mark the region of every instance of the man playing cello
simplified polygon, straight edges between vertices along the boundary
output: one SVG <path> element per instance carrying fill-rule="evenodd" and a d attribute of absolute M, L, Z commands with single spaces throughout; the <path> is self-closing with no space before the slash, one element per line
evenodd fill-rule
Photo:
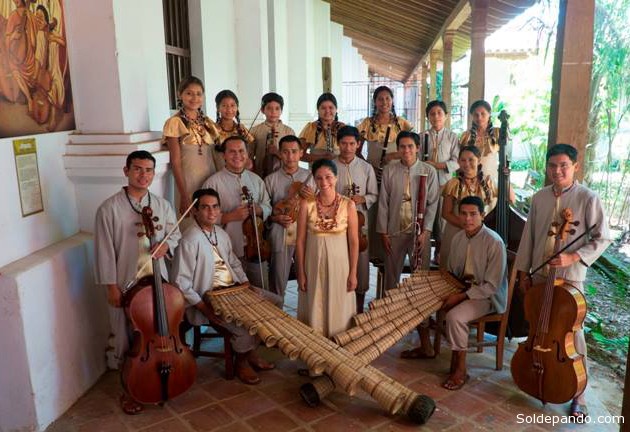
<path fill-rule="evenodd" d="M 547 177 L 552 181 L 551 185 L 544 188 L 533 196 L 529 215 L 522 236 L 514 267 L 519 271 L 520 289 L 525 291 L 532 286 L 530 270 L 537 268 L 553 254 L 553 238 L 548 235 L 554 222 L 559 222 L 560 215 L 564 209 L 571 209 L 575 220 L 579 222 L 572 237 L 581 235 L 589 228 L 595 226 L 594 230 L 553 259 L 537 273 L 545 277 L 549 267 L 556 267 L 557 276 L 583 292 L 583 284 L 588 266 L 592 265 L 608 246 L 611 242 L 608 225 L 599 197 L 592 191 L 575 181 L 575 174 L 578 168 L 577 158 L 579 153 L 573 146 L 566 144 L 556 144 L 547 151 Z M 570 415 L 581 418 L 587 415 L 585 391 L 573 399 L 570 410 Z M 575 347 L 578 353 L 583 355 L 586 362 L 586 346 L 583 330 L 575 332 Z"/>
<path fill-rule="evenodd" d="M 149 206 L 163 229 L 156 232 L 160 240 L 171 230 L 176 223 L 175 213 L 168 201 L 149 192 L 149 188 L 154 178 L 155 158 L 147 151 L 135 151 L 128 155 L 123 170 L 129 184 L 101 204 L 96 213 L 95 230 L 95 273 L 96 283 L 107 287 L 107 296 L 109 305 L 111 332 L 113 336 L 113 346 L 108 349 L 107 356 L 108 366 L 113 369 L 120 369 L 130 344 L 129 325 L 123 309 L 123 296 L 133 281 L 152 274 L 152 265 L 144 265 L 154 251 L 155 260 L 172 254 L 181 236 L 177 228 L 164 245 L 156 251 L 149 249 L 147 236 L 138 237 L 138 232 L 143 230 L 136 225 L 142 220 L 141 208 Z M 142 409 L 142 405 L 135 401 L 125 392 L 120 399 L 121 407 L 126 414 L 138 414 Z M 163 261 L 161 265 L 162 276 L 169 279 Z M 144 268 L 143 273 L 137 274 L 139 268 Z"/>

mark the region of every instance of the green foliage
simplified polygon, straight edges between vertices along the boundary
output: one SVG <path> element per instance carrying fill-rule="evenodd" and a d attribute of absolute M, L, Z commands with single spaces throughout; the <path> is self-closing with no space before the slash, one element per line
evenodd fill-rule
<path fill-rule="evenodd" d="M 611 337 L 607 336 L 607 332 L 602 319 L 598 315 L 591 311 L 588 311 L 585 326 L 585 332 L 590 335 L 599 346 L 606 351 L 615 353 L 619 355 L 626 355 L 627 353 L 629 341 L 629 336 L 617 337 Z"/>

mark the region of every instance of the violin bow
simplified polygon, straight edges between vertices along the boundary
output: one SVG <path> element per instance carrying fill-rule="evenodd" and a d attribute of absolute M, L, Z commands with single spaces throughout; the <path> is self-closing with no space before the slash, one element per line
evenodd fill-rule
<path fill-rule="evenodd" d="M 142 266 L 137 272 L 133 279 L 126 285 L 125 290 L 126 291 L 136 284 L 138 277 L 155 257 L 157 252 L 166 242 L 191 210 L 198 200 L 196 197 L 190 205 L 177 221 L 173 228 L 169 232 L 162 240 L 147 259 Z"/>
<path fill-rule="evenodd" d="M 570 242 L 557 252 L 551 256 L 545 261 L 541 264 L 535 269 L 529 272 L 530 276 L 534 274 L 541 269 L 546 265 L 553 259 L 558 256 L 580 239 L 591 232 L 598 224 L 593 224 L 592 226 L 586 229 L 586 231 L 581 234 Z"/>

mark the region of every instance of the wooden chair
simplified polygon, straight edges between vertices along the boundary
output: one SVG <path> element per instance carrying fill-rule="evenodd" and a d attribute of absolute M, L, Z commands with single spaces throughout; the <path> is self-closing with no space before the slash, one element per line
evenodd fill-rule
<path fill-rule="evenodd" d="M 210 323 L 198 326 L 193 326 L 186 319 L 182 324 L 182 340 L 185 340 L 184 334 L 191 328 L 193 329 L 193 342 L 191 350 L 195 357 L 223 358 L 225 366 L 225 377 L 229 380 L 233 379 L 235 375 L 234 356 L 230 340 L 232 335 L 228 330 L 221 326 Z M 218 339 L 223 338 L 223 351 L 206 351 L 201 349 L 202 341 L 208 339 Z M 202 333 L 202 327 L 206 327 L 207 331 Z"/>
<path fill-rule="evenodd" d="M 496 371 L 503 370 L 504 347 L 510 307 L 516 278 L 516 270 L 512 269 L 508 286 L 506 311 L 500 314 L 494 313 L 486 315 L 468 323 L 470 328 L 476 328 L 476 343 L 469 343 L 469 348 L 477 348 L 477 353 L 482 353 L 485 346 L 496 346 Z M 437 315 L 437 322 L 434 341 L 434 350 L 436 355 L 440 353 L 441 337 L 444 332 L 444 325 L 445 313 L 440 311 Z M 498 323 L 498 333 L 495 340 L 485 339 L 485 335 L 486 323 L 494 322 Z"/>

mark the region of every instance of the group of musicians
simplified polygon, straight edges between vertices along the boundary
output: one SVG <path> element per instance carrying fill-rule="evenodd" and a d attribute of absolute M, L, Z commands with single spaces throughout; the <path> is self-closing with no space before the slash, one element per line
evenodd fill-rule
<path fill-rule="evenodd" d="M 348 329 L 353 314 L 362 312 L 369 283 L 369 260 L 383 263 L 385 289 L 396 287 L 407 257 L 420 257 L 421 269 L 430 268 L 432 236 L 436 246 L 433 262 L 468 283 L 466 291 L 444 298 L 447 339 L 452 350 L 451 369 L 442 386 L 453 391 L 462 387 L 468 379 L 466 364 L 468 322 L 489 313 L 504 313 L 507 302 L 507 254 L 502 238 L 482 222 L 497 202 L 498 130 L 492 126 L 490 104 L 478 100 L 469 109 L 474 123 L 460 138 L 444 126 L 448 111 L 443 101 L 430 101 L 425 110 L 432 128 L 420 135 L 412 132 L 410 123 L 395 114 L 392 90 L 382 85 L 373 94 L 373 115 L 354 127 L 338 122 L 336 98 L 326 92 L 317 101 L 318 119 L 306 125 L 299 136 L 280 120 L 284 101 L 277 93 L 264 94 L 260 108 L 266 120 L 249 130 L 240 123 L 237 95 L 226 89 L 216 96 L 216 122 L 203 114 L 204 88 L 200 79 L 189 77 L 178 86 L 179 110 L 165 123 L 163 143 L 169 150 L 176 189 L 177 211 L 166 200 L 148 191 L 155 173 L 155 158 L 145 150 L 130 153 L 123 169 L 128 184 L 102 204 L 97 211 L 95 229 L 96 282 L 107 287 L 112 335 L 107 365 L 119 369 L 129 347 L 130 326 L 123 310 L 125 294 L 133 283 L 153 270 L 145 261 L 162 258 L 160 267 L 163 278 L 180 288 L 187 303 L 186 320 L 194 326 L 210 322 L 231 331 L 238 378 L 249 385 L 261 382 L 257 372 L 275 367 L 255 353 L 259 341 L 242 328 L 226 322 L 215 314 L 209 299 L 213 292 L 247 282 L 262 297 L 281 307 L 292 264 L 299 284 L 298 318 L 326 336 Z M 545 274 L 552 267 L 581 290 L 587 269 L 611 242 L 599 196 L 574 180 L 578 166 L 576 148 L 558 143 L 547 152 L 547 174 L 552 183 L 534 195 L 515 263 L 522 290 L 532 285 L 530 272 L 554 253 L 547 233 L 558 222 L 563 209 L 571 208 L 580 233 L 595 224 L 596 230 L 549 261 L 539 273 Z M 146 236 L 138 236 L 138 224 L 144 207 L 150 207 L 157 223 L 156 242 L 151 249 Z M 404 358 L 434 358 L 427 322 L 419 328 L 421 345 L 400 355 Z M 120 400 L 124 413 L 137 414 L 143 406 L 124 392 Z M 572 401 L 571 415 L 586 416 L 584 392 Z M 575 337 L 578 353 L 587 354 L 582 331 Z M 268 260 L 261 249 L 264 241 L 271 242 Z M 244 232 L 244 220 L 252 220 L 253 232 Z M 417 208 L 423 208 L 422 226 L 418 227 Z M 253 258 L 245 252 L 249 245 L 257 252 Z M 177 216 L 186 216 L 178 229 Z M 300 161 L 309 163 L 310 170 L 300 166 Z M 426 179 L 420 192 L 420 176 Z"/>

